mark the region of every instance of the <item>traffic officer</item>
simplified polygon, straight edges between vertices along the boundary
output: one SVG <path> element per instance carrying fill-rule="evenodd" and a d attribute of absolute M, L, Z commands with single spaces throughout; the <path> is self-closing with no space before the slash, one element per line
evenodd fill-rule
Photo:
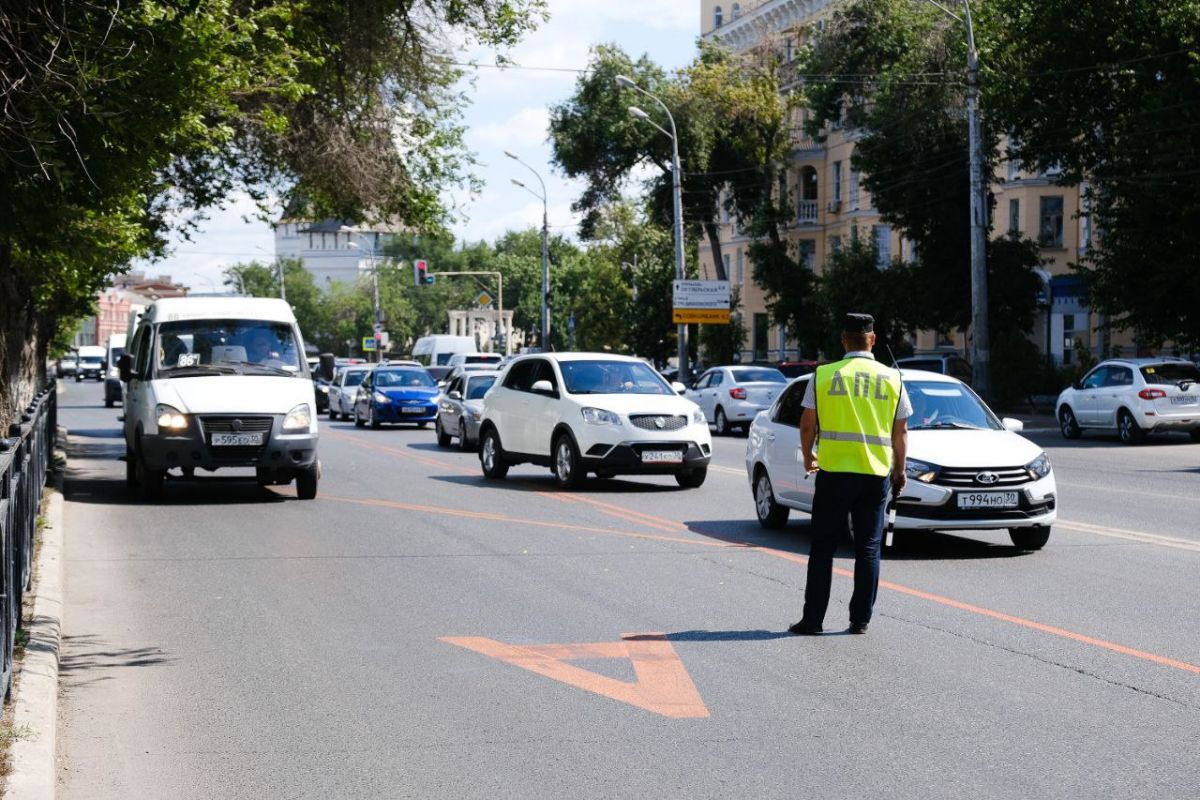
<path fill-rule="evenodd" d="M 841 339 L 846 354 L 841 361 L 818 367 L 802 401 L 801 448 L 807 478 L 815 472 L 815 490 L 812 515 L 812 536 L 802 619 L 788 629 L 795 635 L 815 635 L 821 633 L 830 593 L 834 553 L 850 521 L 853 528 L 855 548 L 854 590 L 850 602 L 850 633 L 866 634 L 878 588 L 880 552 L 889 494 L 897 497 L 906 483 L 907 418 L 913 413 L 898 371 L 877 363 L 872 352 L 876 339 L 870 314 L 846 314 Z M 819 454 L 813 451 L 819 437 Z"/>

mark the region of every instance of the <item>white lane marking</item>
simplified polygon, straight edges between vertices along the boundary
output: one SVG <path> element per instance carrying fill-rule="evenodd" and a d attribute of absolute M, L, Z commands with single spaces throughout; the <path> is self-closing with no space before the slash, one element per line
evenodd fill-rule
<path fill-rule="evenodd" d="M 1189 496 L 1166 493 L 1150 492 L 1133 489 L 1129 489 L 1108 485 L 1104 486 L 1063 482 L 1055 480 L 1057 485 L 1066 487 L 1107 491 L 1114 491 L 1122 493 L 1173 500 L 1200 502 L 1200 496 Z"/>
<path fill-rule="evenodd" d="M 1116 528 L 1060 519 L 1055 524 L 1070 530 L 1097 535 L 1134 541 L 1196 552 L 1200 552 L 1200 541 L 1191 540 L 1132 530 Z"/>

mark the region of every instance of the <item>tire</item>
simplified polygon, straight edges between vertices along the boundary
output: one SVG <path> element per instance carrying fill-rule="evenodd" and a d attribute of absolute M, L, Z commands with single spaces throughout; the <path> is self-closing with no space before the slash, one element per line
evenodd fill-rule
<path fill-rule="evenodd" d="M 780 529 L 786 526 L 790 512 L 788 508 L 779 504 L 773 496 L 773 490 L 769 477 L 765 468 L 760 467 L 757 473 L 754 485 L 754 493 L 756 513 L 759 524 L 763 527 L 769 529 Z"/>
<path fill-rule="evenodd" d="M 699 488 L 705 481 L 707 474 L 707 466 L 679 472 L 675 474 L 675 478 L 679 486 L 683 488 Z"/>
<path fill-rule="evenodd" d="M 138 474 L 137 461 L 136 457 L 127 444 L 125 456 L 125 473 L 126 487 L 131 490 L 135 489 L 138 484 Z"/>
<path fill-rule="evenodd" d="M 334 409 L 331 403 L 328 412 L 328 417 L 330 421 L 335 421 L 338 419 L 339 415 Z"/>
<path fill-rule="evenodd" d="M 1065 439 L 1078 439 L 1081 435 L 1081 429 L 1074 414 L 1073 409 L 1069 406 L 1064 405 L 1059 412 L 1059 421 L 1061 433 Z"/>
<path fill-rule="evenodd" d="M 365 423 L 359 416 L 358 411 L 356 406 L 353 413 L 354 415 L 354 424 L 356 428 L 364 428 Z"/>
<path fill-rule="evenodd" d="M 1139 444 L 1144 441 L 1145 435 L 1145 431 L 1141 428 L 1128 410 L 1122 409 L 1118 414 L 1118 432 L 1121 440 L 1124 444 L 1131 445 Z"/>
<path fill-rule="evenodd" d="M 143 498 L 149 501 L 157 501 L 162 499 L 166 472 L 165 470 L 148 468 L 139 448 L 139 452 L 136 460 L 137 470 L 137 482 L 141 486 Z"/>
<path fill-rule="evenodd" d="M 439 447 L 447 448 L 451 446 L 452 437 L 444 431 L 441 421 L 440 415 L 435 422 L 435 428 L 436 440 Z"/>
<path fill-rule="evenodd" d="M 424 422 L 420 422 L 416 423 L 416 427 L 419 429 L 424 429 L 427 427 L 428 423 L 427 421 L 422 421 Z"/>
<path fill-rule="evenodd" d="M 110 399 L 106 398 L 104 402 L 106 408 L 112 408 L 114 404 L 114 402 Z"/>
<path fill-rule="evenodd" d="M 558 488 L 572 490 L 581 486 L 586 474 L 581 465 L 577 447 L 569 434 L 561 433 L 555 441 L 552 450 L 552 470 Z"/>
<path fill-rule="evenodd" d="M 319 476 L 319 465 L 315 464 L 298 472 L 296 476 L 296 488 L 298 500 L 311 500 L 316 498 L 318 490 Z"/>
<path fill-rule="evenodd" d="M 367 422 L 372 429 L 378 430 L 381 425 L 380 421 L 376 418 L 373 407 L 372 405 L 368 405 L 368 415 Z"/>
<path fill-rule="evenodd" d="M 459 445 L 460 449 L 465 452 L 470 452 L 477 448 L 472 447 L 467 436 L 465 422 L 460 420 L 458 431 Z"/>
<path fill-rule="evenodd" d="M 489 428 L 481 438 L 479 451 L 481 466 L 484 477 L 490 480 L 501 480 L 505 478 L 508 472 L 509 466 L 504 460 L 504 455 L 501 443 L 498 435 L 494 428 Z"/>
<path fill-rule="evenodd" d="M 1200 442 L 1200 430 L 1190 430 L 1189 434 L 1191 441 L 1195 443 Z"/>
<path fill-rule="evenodd" d="M 1047 542 L 1051 531 L 1050 525 L 1025 528 L 1009 528 L 1010 538 L 1017 549 L 1032 551 L 1042 549 Z"/>
<path fill-rule="evenodd" d="M 723 409 L 719 405 L 716 411 L 714 420 L 715 434 L 721 436 L 727 436 L 730 432 L 730 428 L 727 417 Z"/>

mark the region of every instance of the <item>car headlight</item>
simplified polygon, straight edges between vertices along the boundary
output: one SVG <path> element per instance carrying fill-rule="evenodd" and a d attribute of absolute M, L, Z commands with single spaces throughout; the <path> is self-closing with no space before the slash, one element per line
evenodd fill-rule
<path fill-rule="evenodd" d="M 1025 468 L 1033 478 L 1038 479 L 1046 477 L 1051 471 L 1051 465 L 1047 454 L 1043 452 L 1034 460 L 1025 466 Z"/>
<path fill-rule="evenodd" d="M 601 409 L 589 407 L 585 407 L 580 410 L 586 423 L 597 425 L 602 425 L 621 426 L 621 421 L 619 416 L 612 412 Z"/>
<path fill-rule="evenodd" d="M 329 394 L 329 387 L 325 385 L 317 385 L 317 390 L 324 394 Z"/>
<path fill-rule="evenodd" d="M 472 420 L 476 422 L 480 421 L 482 418 L 482 410 L 476 409 L 470 409 L 469 414 Z"/>
<path fill-rule="evenodd" d="M 284 432 L 289 432 L 306 431 L 310 428 L 311 422 L 311 409 L 307 403 L 298 405 L 289 411 L 284 420 L 282 428 Z"/>
<path fill-rule="evenodd" d="M 376 392 L 372 395 L 375 402 L 382 405 L 390 403 L 392 401 L 387 396 L 379 392 Z"/>
<path fill-rule="evenodd" d="M 692 418 L 692 423 L 700 425 L 705 425 L 707 422 L 704 412 L 698 408 L 693 411 Z"/>
<path fill-rule="evenodd" d="M 176 431 L 183 430 L 188 427 L 188 423 L 187 416 L 172 406 L 165 404 L 158 404 L 155 411 L 156 423 L 160 429 Z"/>
<path fill-rule="evenodd" d="M 936 478 L 940 468 L 935 465 L 912 459 L 906 459 L 905 473 L 908 478 L 927 483 L 932 483 Z"/>

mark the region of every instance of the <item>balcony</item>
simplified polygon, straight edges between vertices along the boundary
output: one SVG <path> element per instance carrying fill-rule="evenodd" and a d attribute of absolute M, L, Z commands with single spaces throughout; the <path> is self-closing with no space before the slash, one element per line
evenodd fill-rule
<path fill-rule="evenodd" d="M 800 200 L 797 204 L 797 224 L 816 224 L 818 221 L 818 201 L 814 200 Z"/>

